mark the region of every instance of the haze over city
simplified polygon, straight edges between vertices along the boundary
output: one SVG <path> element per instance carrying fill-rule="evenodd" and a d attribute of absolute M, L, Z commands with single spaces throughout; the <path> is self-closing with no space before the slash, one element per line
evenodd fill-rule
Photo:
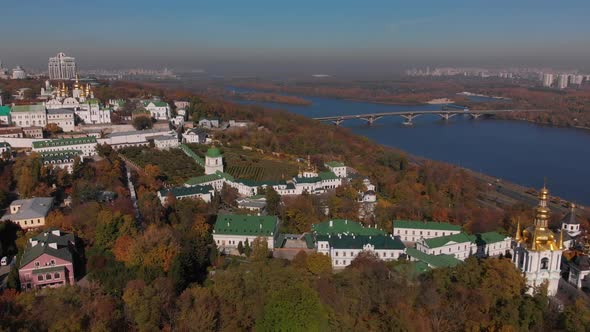
<path fill-rule="evenodd" d="M 552 1 L 498 1 L 484 3 L 479 1 L 300 1 L 289 3 L 270 1 L 228 1 L 220 2 L 198 1 L 108 1 L 83 2 L 66 0 L 52 1 L 50 5 L 31 6 L 31 1 L 8 0 L 2 3 L 3 12 L 16 14 L 5 16 L 0 57 L 6 63 L 39 69 L 45 68 L 46 58 L 61 50 L 84 60 L 79 63 L 80 69 L 121 68 L 133 66 L 181 68 L 185 69 L 206 68 L 212 71 L 247 73 L 298 70 L 341 72 L 398 70 L 411 65 L 506 65 L 549 66 L 586 69 L 584 59 L 590 56 L 589 23 L 586 16 L 590 9 L 589 1 L 569 1 L 565 4 Z"/>

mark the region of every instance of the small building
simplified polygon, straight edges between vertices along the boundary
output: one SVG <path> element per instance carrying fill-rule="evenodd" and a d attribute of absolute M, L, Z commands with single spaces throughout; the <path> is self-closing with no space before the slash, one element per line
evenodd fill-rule
<path fill-rule="evenodd" d="M 393 222 L 393 229 L 392 234 L 399 237 L 405 242 L 416 242 L 422 238 L 427 239 L 461 233 L 461 226 L 451 224 L 447 223 L 428 221 L 427 222 L 421 221 L 395 220 Z"/>
<path fill-rule="evenodd" d="M 347 169 L 346 165 L 340 162 L 336 161 L 329 161 L 324 164 L 327 168 L 337 176 L 341 178 L 346 178 L 347 176 Z"/>
<path fill-rule="evenodd" d="M 174 100 L 174 104 L 177 110 L 178 109 L 188 109 L 190 106 L 190 101 L 176 100 Z"/>
<path fill-rule="evenodd" d="M 23 133 L 25 137 L 32 138 L 43 138 L 43 127 L 37 126 L 33 126 L 31 127 L 26 127 L 22 128 Z"/>
<path fill-rule="evenodd" d="M 79 138 L 65 138 L 32 142 L 32 150 L 39 153 L 44 152 L 49 152 L 66 151 L 77 150 L 82 151 L 82 157 L 90 157 L 96 155 L 96 149 L 97 141 L 95 137 L 83 137 Z"/>
<path fill-rule="evenodd" d="M 253 124 L 251 121 L 235 120 L 229 120 L 228 124 L 230 128 L 245 128 Z"/>
<path fill-rule="evenodd" d="M 206 143 L 208 135 L 206 131 L 201 128 L 194 128 L 186 130 L 182 135 L 184 144 L 185 143 L 193 143 L 202 144 Z"/>
<path fill-rule="evenodd" d="M 391 235 L 353 235 L 338 234 L 336 235 L 322 235 L 316 236 L 316 248 L 318 252 L 330 256 L 333 268 L 343 268 L 347 266 L 362 252 L 367 251 L 372 252 L 383 261 L 397 260 L 403 255 L 406 248 L 400 239 Z"/>
<path fill-rule="evenodd" d="M 220 122 L 218 119 L 201 119 L 197 122 L 200 127 L 212 129 L 210 128 L 219 128 Z"/>
<path fill-rule="evenodd" d="M 477 252 L 477 245 L 474 243 L 475 237 L 468 235 L 465 233 L 459 233 L 457 234 L 449 235 L 433 238 L 425 239 L 427 238 L 421 238 L 416 244 L 416 249 L 427 254 L 434 255 L 444 254 L 451 255 L 460 260 L 464 260 Z"/>
<path fill-rule="evenodd" d="M 176 135 L 160 135 L 162 136 L 157 136 L 153 138 L 155 147 L 158 149 L 163 150 L 168 150 L 174 148 L 178 148 L 180 144 L 180 143 Z"/>
<path fill-rule="evenodd" d="M 82 158 L 82 151 L 78 150 L 66 150 L 62 151 L 57 151 L 41 152 L 40 156 L 43 166 L 47 167 L 51 167 L 58 168 L 66 170 L 69 174 L 73 174 L 73 166 L 76 158 Z"/>
<path fill-rule="evenodd" d="M 570 237 L 574 238 L 580 235 L 581 233 L 580 225 L 580 221 L 577 219 L 575 209 L 576 208 L 574 204 L 571 204 L 569 213 L 567 214 L 566 215 L 562 221 L 562 230 L 566 232 Z"/>
<path fill-rule="evenodd" d="M 277 216 L 262 216 L 240 215 L 218 215 L 213 231 L 213 239 L 220 251 L 228 253 L 234 251 L 238 246 L 241 241 L 244 246 L 247 240 L 250 245 L 257 238 L 263 238 L 267 240 L 269 250 L 273 250 L 275 242 L 278 238 L 279 234 L 279 222 Z"/>
<path fill-rule="evenodd" d="M 56 229 L 52 229 L 44 232 L 30 239 L 22 256 L 19 269 L 19 276 L 21 287 L 24 291 L 37 290 L 48 287 L 52 288 L 75 284 L 75 279 L 74 270 L 75 236 Z"/>
<path fill-rule="evenodd" d="M 162 205 L 166 204 L 169 196 L 171 195 L 177 199 L 183 199 L 187 198 L 192 199 L 200 199 L 206 202 L 210 202 L 215 192 L 214 188 L 210 185 L 206 185 L 202 186 L 182 187 L 168 188 L 160 190 L 157 194 L 160 201 Z"/>
<path fill-rule="evenodd" d="M 52 123 L 56 125 L 61 128 L 65 132 L 70 132 L 75 130 L 74 111 L 70 109 L 48 109 L 47 112 L 47 125 Z"/>
<path fill-rule="evenodd" d="M 2 221 L 6 221 L 10 220 L 24 229 L 35 228 L 41 227 L 45 225 L 45 220 L 53 205 L 54 198 L 50 197 L 34 197 L 36 198 L 16 200 L 10 204 L 8 213 L 3 216 L 0 220 Z"/>

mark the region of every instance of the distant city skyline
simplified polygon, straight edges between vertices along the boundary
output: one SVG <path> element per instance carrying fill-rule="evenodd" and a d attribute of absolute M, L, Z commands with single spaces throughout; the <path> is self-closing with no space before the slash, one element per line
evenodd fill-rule
<path fill-rule="evenodd" d="M 497 1 L 488 3 L 458 0 L 443 1 L 422 0 L 405 3 L 398 1 L 344 1 L 334 2 L 300 1 L 288 4 L 271 1 L 240 1 L 212 2 L 134 0 L 124 1 L 79 2 L 68 0 L 53 1 L 51 6 L 32 5 L 30 1 L 7 0 L 3 2 L 4 22 L 4 31 L 0 40 L 4 46 L 0 52 L 0 59 L 11 67 L 18 65 L 40 70 L 46 67 L 48 58 L 60 52 L 76 57 L 80 69 L 150 67 L 227 69 L 245 73 L 286 69 L 335 72 L 378 71 L 384 67 L 398 71 L 413 65 L 482 65 L 549 66 L 585 69 L 590 68 L 590 23 L 586 18 L 590 5 L 588 1 L 575 0 L 564 3 L 544 1 Z"/>

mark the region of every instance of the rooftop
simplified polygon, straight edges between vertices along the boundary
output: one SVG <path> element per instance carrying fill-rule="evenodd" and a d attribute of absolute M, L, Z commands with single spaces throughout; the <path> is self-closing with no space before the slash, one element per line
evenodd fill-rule
<path fill-rule="evenodd" d="M 45 106 L 42 104 L 33 104 L 31 105 L 16 105 L 12 107 L 12 112 L 45 112 Z"/>
<path fill-rule="evenodd" d="M 345 165 L 346 164 L 336 161 L 328 161 L 330 162 L 326 162 L 325 165 L 331 168 L 336 167 L 344 167 Z"/>
<path fill-rule="evenodd" d="M 96 144 L 97 142 L 96 137 L 80 137 L 78 138 L 65 138 L 49 140 L 41 141 L 37 141 L 32 143 L 33 147 L 37 149 L 41 148 L 54 147 L 73 145 L 86 144 Z"/>
<path fill-rule="evenodd" d="M 51 208 L 53 203 L 53 197 L 34 197 L 36 198 L 17 200 L 13 201 L 10 206 L 20 206 L 18 212 L 14 214 L 5 214 L 0 220 L 16 220 L 29 219 L 42 218 L 46 216 Z"/>
<path fill-rule="evenodd" d="M 269 236 L 273 236 L 278 224 L 278 219 L 274 216 L 262 216 L 240 215 L 218 215 L 213 232 L 214 234 L 237 235 Z"/>
<path fill-rule="evenodd" d="M 335 235 L 339 234 L 350 235 L 384 235 L 387 233 L 382 230 L 375 228 L 365 227 L 359 222 L 350 220 L 340 219 L 333 219 L 331 220 L 312 225 L 312 232 L 318 235 Z"/>
<path fill-rule="evenodd" d="M 0 116 L 6 116 L 10 115 L 11 109 L 11 107 L 9 106 L 0 106 Z"/>
<path fill-rule="evenodd" d="M 425 263 L 431 266 L 436 268 L 447 267 L 452 267 L 456 266 L 461 263 L 461 261 L 450 255 L 443 254 L 439 255 L 430 255 L 422 252 L 414 248 L 406 248 L 406 254 L 411 257 L 417 260 Z"/>
<path fill-rule="evenodd" d="M 213 187 L 210 185 L 203 186 L 179 187 L 163 189 L 159 191 L 160 196 L 165 197 L 170 193 L 175 197 L 190 196 L 200 194 L 205 194 L 213 191 Z"/>
<path fill-rule="evenodd" d="M 474 242 L 478 244 L 491 244 L 504 241 L 507 237 L 507 236 L 501 234 L 496 232 L 485 232 L 487 233 L 483 233 L 475 235 L 475 240 Z"/>
<path fill-rule="evenodd" d="M 449 223 L 436 222 L 432 221 L 421 221 L 399 220 L 393 220 L 393 229 L 400 228 L 422 229 L 433 230 L 461 231 L 461 226 L 457 225 L 453 225 Z"/>
<path fill-rule="evenodd" d="M 74 111 L 70 109 L 48 109 L 47 112 L 47 114 L 51 114 L 55 115 L 60 114 L 74 114 Z"/>
<path fill-rule="evenodd" d="M 338 249 L 361 249 L 365 246 L 370 244 L 377 250 L 403 250 L 406 248 L 399 237 L 395 237 L 391 235 L 331 235 L 333 236 L 326 235 L 316 236 L 316 241 L 328 241 L 331 247 Z"/>
<path fill-rule="evenodd" d="M 458 243 L 475 242 L 476 237 L 473 235 L 468 235 L 462 232 L 462 233 L 433 238 L 425 239 L 426 245 L 430 248 L 436 248 L 444 246 L 450 243 Z"/>
<path fill-rule="evenodd" d="M 221 156 L 221 152 L 218 148 L 214 147 L 207 149 L 206 157 L 207 156 L 208 157 L 215 158 Z"/>
<path fill-rule="evenodd" d="M 30 239 L 21 259 L 20 266 L 23 267 L 42 255 L 46 254 L 72 262 L 72 255 L 69 249 L 69 243 L 75 243 L 75 238 L 73 234 L 66 233 L 53 229 L 52 230 L 48 230 Z M 57 249 L 50 246 L 50 244 L 56 244 Z"/>

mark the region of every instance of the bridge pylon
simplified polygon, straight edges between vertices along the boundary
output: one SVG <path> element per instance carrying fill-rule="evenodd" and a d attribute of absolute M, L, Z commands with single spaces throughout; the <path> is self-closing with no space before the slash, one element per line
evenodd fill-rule
<path fill-rule="evenodd" d="M 408 113 L 410 114 L 400 114 L 400 116 L 406 119 L 406 120 L 404 124 L 410 125 L 413 124 L 413 119 L 421 114 Z"/>
<path fill-rule="evenodd" d="M 444 112 L 446 113 L 439 113 L 438 115 L 442 117 L 445 121 L 447 121 L 452 117 L 458 114 L 456 113 Z"/>
<path fill-rule="evenodd" d="M 367 123 L 369 126 L 373 125 L 374 122 L 382 117 L 383 116 L 370 116 L 366 117 L 361 117 L 360 119 L 367 121 Z"/>
<path fill-rule="evenodd" d="M 470 113 L 470 115 L 472 118 L 472 119 L 476 120 L 480 118 L 480 117 L 485 114 L 479 113 Z"/>
<path fill-rule="evenodd" d="M 345 119 L 339 118 L 337 119 L 336 119 L 332 121 L 330 121 L 336 125 L 336 126 L 340 126 L 344 120 Z"/>

